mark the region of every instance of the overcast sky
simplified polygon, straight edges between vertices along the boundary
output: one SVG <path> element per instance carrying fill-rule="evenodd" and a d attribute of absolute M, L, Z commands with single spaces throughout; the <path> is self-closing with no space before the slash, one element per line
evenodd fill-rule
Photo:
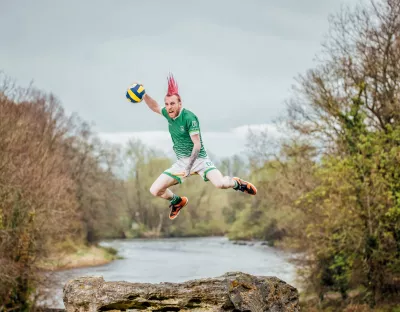
<path fill-rule="evenodd" d="M 121 143 L 132 137 L 140 138 L 146 143 L 170 151 L 172 144 L 168 132 L 168 124 L 164 118 L 150 111 L 144 103 L 131 104 L 125 100 L 126 89 L 134 80 L 143 83 L 147 92 L 162 105 L 167 86 L 166 77 L 170 70 L 178 81 L 184 106 L 199 116 L 205 147 L 217 156 L 228 156 L 241 151 L 244 146 L 246 126 L 257 128 L 269 125 L 285 108 L 284 102 L 290 95 L 289 91 L 295 76 L 314 66 L 313 58 L 320 50 L 322 40 L 328 29 L 328 14 L 339 11 L 341 4 L 354 4 L 357 0 L 216 0 L 212 1 L 158 0 L 141 1 L 131 0 L 106 1 L 82 0 L 57 1 L 51 0 L 0 0 L 0 69 L 24 86 L 33 80 L 36 87 L 55 93 L 68 113 L 76 112 L 84 119 L 95 124 L 94 129 L 105 139 Z"/>

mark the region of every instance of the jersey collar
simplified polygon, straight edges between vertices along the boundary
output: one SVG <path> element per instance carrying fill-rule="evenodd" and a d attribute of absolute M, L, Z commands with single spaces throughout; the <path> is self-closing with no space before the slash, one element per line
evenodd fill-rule
<path fill-rule="evenodd" d="M 179 116 L 177 116 L 174 118 L 172 118 L 174 121 L 179 118 L 181 114 L 184 109 L 183 107 L 182 107 L 178 115 Z"/>

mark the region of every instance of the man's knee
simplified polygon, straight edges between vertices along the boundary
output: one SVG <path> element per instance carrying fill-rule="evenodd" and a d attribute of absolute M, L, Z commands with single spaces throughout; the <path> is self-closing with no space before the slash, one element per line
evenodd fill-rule
<path fill-rule="evenodd" d="M 230 187 L 230 179 L 228 176 L 224 176 L 217 170 L 211 170 L 207 175 L 208 180 L 217 188 L 220 189 L 226 189 Z"/>
<path fill-rule="evenodd" d="M 217 181 L 213 181 L 214 186 L 219 189 L 226 189 L 230 187 L 229 184 L 228 177 L 223 177 L 223 179 L 218 179 Z"/>
<path fill-rule="evenodd" d="M 213 183 L 215 187 L 219 189 L 223 189 L 224 188 L 224 184 L 223 181 L 217 181 Z"/>
<path fill-rule="evenodd" d="M 165 190 L 163 189 L 161 189 L 157 186 L 153 184 L 150 188 L 150 192 L 153 196 L 157 197 L 162 195 L 163 194 Z"/>

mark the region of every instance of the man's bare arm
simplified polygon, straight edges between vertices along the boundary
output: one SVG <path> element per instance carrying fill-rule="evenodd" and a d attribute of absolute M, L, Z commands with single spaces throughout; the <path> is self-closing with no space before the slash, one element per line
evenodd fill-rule
<path fill-rule="evenodd" d="M 143 99 L 150 109 L 155 112 L 159 114 L 161 114 L 161 108 L 159 104 L 152 98 L 146 93 L 143 97 Z"/>
<path fill-rule="evenodd" d="M 187 168 L 186 169 L 185 176 L 189 176 L 190 174 L 190 170 L 192 167 L 199 154 L 201 147 L 200 138 L 199 134 L 193 134 L 195 135 L 191 135 L 191 139 L 194 144 Z"/>

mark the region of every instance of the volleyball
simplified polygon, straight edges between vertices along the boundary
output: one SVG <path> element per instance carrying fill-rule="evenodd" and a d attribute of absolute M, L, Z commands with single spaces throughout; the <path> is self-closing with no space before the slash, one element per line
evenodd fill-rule
<path fill-rule="evenodd" d="M 141 102 L 143 97 L 145 93 L 145 89 L 144 88 L 141 84 L 135 84 L 137 83 L 133 84 L 127 89 L 126 96 L 127 100 L 131 102 L 132 103 L 137 103 Z"/>

